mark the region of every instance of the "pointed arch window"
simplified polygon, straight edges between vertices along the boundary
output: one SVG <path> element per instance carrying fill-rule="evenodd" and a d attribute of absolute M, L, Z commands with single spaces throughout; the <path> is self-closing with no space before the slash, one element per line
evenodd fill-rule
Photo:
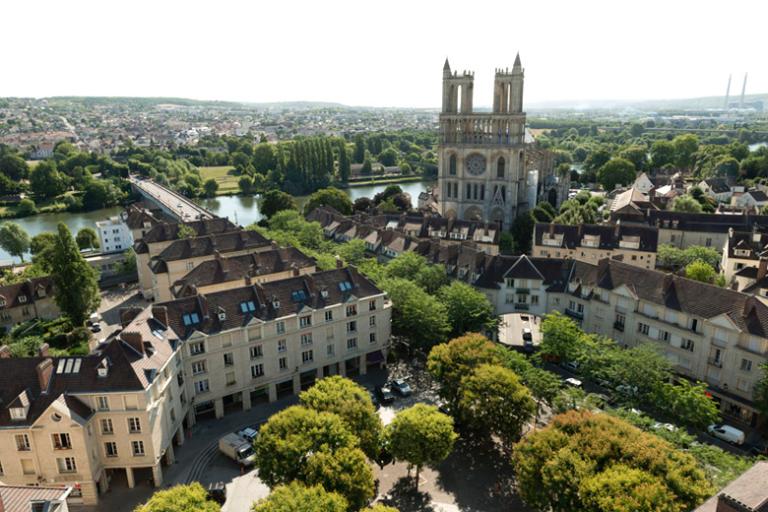
<path fill-rule="evenodd" d="M 451 154 L 449 158 L 449 175 L 454 176 L 456 175 L 457 169 L 457 158 L 455 154 Z"/>
<path fill-rule="evenodd" d="M 499 157 L 497 163 L 497 178 L 502 178 L 502 180 L 505 176 L 505 161 L 504 157 Z"/>

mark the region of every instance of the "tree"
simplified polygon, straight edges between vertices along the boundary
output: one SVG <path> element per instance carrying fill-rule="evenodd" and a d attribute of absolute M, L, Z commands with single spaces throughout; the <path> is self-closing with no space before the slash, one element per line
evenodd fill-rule
<path fill-rule="evenodd" d="M 294 199 L 290 194 L 277 190 L 269 190 L 262 195 L 259 200 L 259 210 L 261 214 L 268 218 L 270 218 L 280 211 L 287 210 L 297 210 L 298 208 Z"/>
<path fill-rule="evenodd" d="M 352 214 L 353 208 L 352 202 L 347 193 L 333 187 L 329 187 L 317 191 L 310 195 L 304 207 L 304 214 L 308 214 L 316 208 L 322 206 L 332 207 L 343 215 L 348 215 Z"/>
<path fill-rule="evenodd" d="M 597 512 L 634 511 L 636 506 L 643 507 L 650 496 L 665 505 L 660 508 L 639 508 L 636 510 L 660 510 L 679 512 L 692 510 L 714 492 L 706 475 L 692 456 L 677 450 L 669 443 L 652 434 L 646 433 L 618 418 L 605 414 L 595 414 L 585 411 L 570 411 L 554 418 L 547 427 L 524 437 L 515 447 L 512 458 L 520 496 L 532 508 L 557 512 L 588 510 Z M 625 472 L 617 470 L 617 463 L 638 471 L 629 479 Z M 638 480 L 654 482 L 657 486 L 637 485 Z M 615 508 L 618 503 L 630 503 L 630 508 Z M 673 499 L 665 499 L 668 492 Z"/>
<path fill-rule="evenodd" d="M 569 361 L 576 359 L 579 352 L 579 342 L 583 334 L 576 323 L 571 319 L 556 311 L 545 316 L 541 323 L 542 339 L 540 349 L 543 354 L 553 356 L 562 360 Z"/>
<path fill-rule="evenodd" d="M 51 198 L 61 194 L 66 190 L 66 177 L 61 174 L 57 169 L 56 164 L 52 161 L 42 161 L 30 173 L 30 186 L 32 191 L 40 198 Z"/>
<path fill-rule="evenodd" d="M 219 186 L 215 179 L 209 178 L 204 181 L 203 186 L 205 196 L 210 198 L 215 197 L 218 190 Z"/>
<path fill-rule="evenodd" d="M 768 414 L 768 362 L 765 362 L 759 365 L 759 369 L 761 372 L 761 377 L 755 384 L 753 388 L 753 400 L 758 409 L 764 414 Z"/>
<path fill-rule="evenodd" d="M 120 191 L 110 182 L 105 180 L 100 180 L 90 179 L 85 185 L 82 200 L 83 209 L 90 211 L 103 208 L 117 204 L 121 195 Z"/>
<path fill-rule="evenodd" d="M 354 137 L 354 152 L 353 156 L 355 163 L 363 163 L 365 159 L 365 143 L 364 139 L 362 135 L 359 134 Z"/>
<path fill-rule="evenodd" d="M 0 152 L 0 173 L 6 175 L 10 180 L 18 182 L 23 179 L 26 179 L 29 173 L 29 167 L 24 159 L 18 155 L 10 152 L 4 153 Z"/>
<path fill-rule="evenodd" d="M 359 197 L 354 201 L 353 206 L 353 212 L 367 212 L 375 206 L 373 200 L 367 197 Z"/>
<path fill-rule="evenodd" d="M 12 222 L 8 222 L 0 226 L 0 246 L 13 256 L 19 257 L 22 263 L 24 262 L 24 254 L 30 249 L 30 239 L 28 234 L 17 224 Z"/>
<path fill-rule="evenodd" d="M 645 170 L 648 162 L 648 150 L 645 146 L 633 145 L 624 149 L 619 153 L 619 157 L 631 161 L 637 171 Z"/>
<path fill-rule="evenodd" d="M 676 384 L 665 382 L 658 383 L 653 399 L 654 406 L 662 411 L 666 416 L 674 418 L 681 423 L 697 429 L 702 429 L 711 424 L 718 422 L 720 415 L 718 406 L 708 393 L 706 384 L 700 383 L 693 384 L 686 380 L 682 379 Z"/>
<path fill-rule="evenodd" d="M 519 377 L 512 371 L 501 366 L 485 364 L 480 366 L 462 380 L 460 389 L 459 412 L 463 422 L 499 437 L 507 448 L 520 438 L 524 425 L 534 416 L 536 405 L 529 391 L 520 381 Z"/>
<path fill-rule="evenodd" d="M 360 239 L 353 239 L 349 241 L 338 245 L 334 247 L 336 249 L 337 255 L 341 257 L 347 264 L 358 265 L 366 259 L 366 246 L 364 241 Z"/>
<path fill-rule="evenodd" d="M 259 472 L 259 478 L 271 487 L 303 477 L 307 459 L 321 450 L 333 452 L 342 448 L 357 448 L 358 441 L 338 415 L 327 412 L 320 412 L 300 406 L 292 406 L 273 415 L 261 428 L 254 444 L 256 456 L 255 466 Z"/>
<path fill-rule="evenodd" d="M 134 512 L 218 512 L 222 509 L 216 502 L 207 500 L 207 492 L 198 482 L 186 485 L 177 485 L 173 487 L 155 492 L 149 500 L 144 504 L 137 507 Z"/>
<path fill-rule="evenodd" d="M 394 278 L 402 278 L 411 281 L 430 294 L 435 293 L 449 281 L 445 273 L 444 267 L 440 265 L 430 265 L 424 257 L 414 252 L 407 252 L 398 256 L 387 264 L 386 269 L 387 277 Z"/>
<path fill-rule="evenodd" d="M 529 252 L 531 248 L 533 232 L 535 221 L 533 217 L 528 213 L 524 213 L 517 216 L 513 222 L 510 230 L 512 234 L 514 242 L 513 247 L 514 251 L 522 253 Z"/>
<path fill-rule="evenodd" d="M 385 435 L 392 454 L 397 460 L 402 460 L 416 466 L 415 484 L 418 489 L 419 475 L 422 466 L 438 464 L 452 452 L 455 441 L 458 437 L 453 428 L 453 420 L 448 416 L 438 411 L 436 407 L 423 404 L 416 404 L 410 408 L 400 411 L 386 428 Z"/>
<path fill-rule="evenodd" d="M 397 160 L 398 155 L 395 149 L 390 147 L 381 152 L 378 156 L 378 160 L 382 165 L 387 167 L 395 165 Z"/>
<path fill-rule="evenodd" d="M 50 273 L 52 268 L 53 254 L 57 234 L 46 231 L 32 237 L 30 244 L 30 251 L 32 254 L 32 260 L 34 264 L 42 269 L 47 273 Z"/>
<path fill-rule="evenodd" d="M 346 143 L 342 140 L 340 140 L 338 146 L 338 174 L 339 180 L 343 183 L 347 182 L 351 173 L 351 165 L 349 155 L 347 151 Z"/>
<path fill-rule="evenodd" d="M 434 297 L 409 280 L 397 278 L 393 279 L 389 278 L 380 283 L 381 288 L 386 291 L 393 304 L 392 323 L 393 334 L 407 338 L 415 347 L 428 348 L 437 343 L 444 341 L 450 331 L 447 312 L 445 306 Z"/>
<path fill-rule="evenodd" d="M 687 169 L 693 167 L 694 161 L 694 155 L 698 149 L 699 145 L 698 137 L 696 135 L 688 133 L 688 134 L 679 135 L 674 138 L 672 142 L 675 154 L 674 163 L 677 167 Z"/>
<path fill-rule="evenodd" d="M 254 181 L 249 175 L 244 175 L 239 178 L 238 182 L 238 186 L 240 190 L 243 195 L 249 195 L 253 194 Z"/>
<path fill-rule="evenodd" d="M 100 300 L 97 272 L 87 263 L 78 248 L 69 230 L 65 224 L 59 222 L 53 251 L 51 266 L 53 280 L 56 290 L 55 300 L 60 310 L 68 316 L 74 326 L 81 326 L 92 312 L 98 307 Z"/>
<path fill-rule="evenodd" d="M 342 419 L 353 434 L 357 435 L 360 440 L 360 446 L 369 458 L 373 459 L 379 454 L 379 440 L 382 428 L 381 420 L 374 407 L 368 392 L 362 387 L 351 380 L 338 376 L 330 376 L 322 379 L 309 389 L 300 394 L 300 401 L 302 405 L 319 412 L 328 412 L 336 414 Z"/>
<path fill-rule="evenodd" d="M 23 198 L 19 203 L 16 212 L 19 217 L 23 217 L 33 215 L 38 212 L 34 200 L 27 198 Z"/>
<path fill-rule="evenodd" d="M 348 503 L 340 494 L 326 491 L 321 485 L 307 486 L 295 481 L 285 485 L 281 485 L 273 488 L 269 496 L 254 503 L 251 510 L 253 512 L 348 512 Z"/>
<path fill-rule="evenodd" d="M 177 239 L 187 239 L 197 237 L 197 231 L 189 225 L 185 224 L 179 224 L 177 230 Z"/>
<path fill-rule="evenodd" d="M 452 328 L 452 335 L 456 336 L 468 332 L 476 332 L 494 327 L 496 319 L 493 311 L 493 307 L 485 295 L 469 285 L 460 281 L 452 281 L 449 285 L 441 287 L 438 293 L 438 299 L 446 308 L 449 322 Z"/>
<path fill-rule="evenodd" d="M 76 241 L 78 246 L 80 250 L 99 248 L 98 236 L 96 232 L 93 228 L 88 227 L 84 227 L 79 230 L 76 236 Z"/>
<path fill-rule="evenodd" d="M 672 142 L 664 140 L 660 140 L 653 143 L 651 147 L 651 167 L 655 169 L 659 169 L 669 164 L 673 164 L 675 159 L 675 148 Z"/>
<path fill-rule="evenodd" d="M 597 173 L 598 181 L 606 191 L 612 191 L 619 185 L 628 186 L 634 182 L 636 174 L 635 168 L 632 162 L 623 158 L 613 158 L 599 168 Z"/>
<path fill-rule="evenodd" d="M 585 169 L 589 171 L 596 172 L 611 159 L 611 154 L 606 150 L 601 148 L 594 152 L 590 153 L 588 157 L 585 159 L 584 163 Z"/>
<path fill-rule="evenodd" d="M 696 199 L 691 196 L 686 194 L 686 195 L 679 196 L 672 200 L 670 209 L 676 212 L 680 212 L 701 213 L 703 209 L 700 203 Z"/>
<path fill-rule="evenodd" d="M 473 372 L 479 366 L 485 364 L 502 364 L 501 353 L 498 348 L 484 336 L 479 334 L 466 334 L 448 342 L 434 346 L 430 351 L 427 362 L 427 369 L 429 373 L 438 384 L 438 393 L 449 405 L 453 409 L 458 405 L 462 379 Z"/>
<path fill-rule="evenodd" d="M 657 254 L 657 265 L 662 266 L 676 268 L 684 267 L 695 261 L 700 260 L 705 262 L 714 268 L 720 263 L 721 257 L 717 250 L 711 247 L 695 246 L 691 246 L 685 249 L 681 249 L 669 244 L 663 244 L 658 247 Z"/>
<path fill-rule="evenodd" d="M 277 157 L 275 153 L 273 145 L 266 142 L 257 144 L 253 152 L 252 165 L 257 173 L 264 174 L 271 170 L 275 169 L 277 166 Z"/>
<path fill-rule="evenodd" d="M 363 163 L 361 168 L 360 173 L 364 175 L 369 175 L 373 172 L 371 160 L 368 158 L 366 158 Z"/>
<path fill-rule="evenodd" d="M 685 274 L 687 278 L 711 284 L 714 282 L 718 275 L 714 268 L 707 263 L 701 260 L 697 260 L 685 266 Z"/>
<path fill-rule="evenodd" d="M 309 485 L 320 485 L 326 490 L 338 493 L 345 497 L 349 504 L 350 509 L 357 510 L 367 504 L 374 495 L 374 482 L 373 473 L 362 450 L 358 448 L 348 448 L 344 447 L 332 452 L 322 449 L 307 455 L 299 480 Z"/>

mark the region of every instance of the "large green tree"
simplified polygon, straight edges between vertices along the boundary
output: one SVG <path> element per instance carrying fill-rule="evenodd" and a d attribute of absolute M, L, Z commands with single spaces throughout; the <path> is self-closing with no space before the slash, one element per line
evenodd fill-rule
<path fill-rule="evenodd" d="M 597 177 L 604 190 L 608 191 L 612 191 L 619 185 L 626 187 L 630 186 L 635 181 L 636 172 L 634 164 L 630 161 L 623 158 L 613 158 L 607 162 L 598 170 Z"/>
<path fill-rule="evenodd" d="M 529 391 L 521 382 L 519 377 L 512 371 L 501 366 L 484 364 L 478 367 L 461 381 L 459 408 L 459 415 L 466 424 L 499 437 L 506 448 L 519 439 L 523 428 L 536 412 L 536 404 Z"/>
<path fill-rule="evenodd" d="M 134 512 L 218 512 L 222 509 L 216 502 L 207 500 L 207 492 L 198 482 L 186 485 L 177 485 L 173 487 L 155 492 L 149 500 L 144 504 L 137 507 Z"/>
<path fill-rule="evenodd" d="M 85 227 L 80 229 L 77 233 L 76 237 L 76 241 L 78 246 L 81 250 L 99 248 L 98 236 L 96 232 L 93 228 L 89 227 Z"/>
<path fill-rule="evenodd" d="M 452 328 L 452 335 L 456 336 L 468 332 L 476 332 L 486 329 L 492 329 L 495 325 L 496 317 L 494 316 L 493 307 L 485 295 L 470 285 L 459 281 L 454 281 L 448 285 L 441 288 L 438 292 L 438 299 L 446 308 L 449 322 Z"/>
<path fill-rule="evenodd" d="M 458 436 L 454 431 L 452 418 L 438 411 L 436 407 L 423 404 L 418 404 L 399 412 L 385 430 L 385 435 L 389 444 L 389 449 L 395 459 L 405 461 L 416 466 L 415 482 L 418 487 L 420 469 L 424 466 L 432 466 L 444 460 L 451 452 Z"/>
<path fill-rule="evenodd" d="M 32 191 L 39 197 L 44 199 L 54 197 L 61 194 L 66 190 L 67 178 L 59 172 L 54 162 L 48 160 L 39 163 L 30 173 L 30 186 Z"/>
<path fill-rule="evenodd" d="M 332 452 L 322 449 L 308 455 L 303 463 L 302 474 L 298 479 L 308 485 L 321 485 L 326 490 L 336 492 L 345 497 L 349 504 L 351 510 L 357 510 L 366 505 L 374 497 L 374 482 L 373 473 L 364 453 L 358 448 L 340 448 Z"/>
<path fill-rule="evenodd" d="M 453 408 L 457 407 L 460 396 L 462 379 L 469 375 L 479 366 L 485 364 L 501 364 L 503 360 L 501 350 L 483 335 L 477 334 L 467 334 L 435 346 L 430 351 L 427 362 L 427 370 L 439 385 L 438 393 Z"/>
<path fill-rule="evenodd" d="M 651 168 L 659 169 L 667 165 L 673 164 L 675 160 L 675 148 L 672 142 L 665 140 L 660 140 L 653 143 L 651 147 Z"/>
<path fill-rule="evenodd" d="M 514 447 L 513 459 L 519 494 L 528 505 L 536 509 L 563 512 L 582 510 L 605 512 L 644 510 L 663 510 L 671 512 L 686 512 L 695 508 L 714 491 L 704 472 L 692 456 L 677 450 L 669 443 L 654 435 L 643 432 L 620 419 L 604 414 L 594 414 L 584 411 L 571 411 L 557 417 L 545 428 L 527 436 Z M 629 475 L 616 469 L 619 463 L 641 473 Z M 654 503 L 662 503 L 662 508 L 648 508 L 647 501 L 652 495 Z M 638 484 L 642 479 L 654 483 L 654 488 Z M 630 503 L 630 508 L 620 508 L 625 503 Z"/>
<path fill-rule="evenodd" d="M 297 206 L 293 196 L 284 192 L 277 190 L 270 190 L 261 195 L 259 202 L 259 212 L 267 218 L 272 218 L 275 214 L 284 210 L 297 210 Z"/>
<path fill-rule="evenodd" d="M 667 416 L 673 418 L 678 422 L 697 429 L 703 429 L 709 425 L 718 422 L 720 415 L 719 408 L 707 390 L 707 386 L 702 383 L 693 384 L 686 380 L 682 379 L 678 383 L 658 382 L 655 392 L 652 396 L 654 405 Z"/>
<path fill-rule="evenodd" d="M 329 187 L 317 191 L 310 195 L 304 206 L 304 213 L 308 214 L 316 208 L 320 206 L 327 206 L 331 207 L 345 215 L 350 215 L 353 210 L 353 204 L 348 194 L 341 190 L 333 187 Z"/>
<path fill-rule="evenodd" d="M 357 448 L 358 441 L 341 418 L 335 414 L 327 412 L 320 412 L 300 406 L 292 406 L 272 416 L 261 428 L 254 444 L 256 459 L 255 465 L 259 472 L 259 478 L 268 485 L 273 486 L 301 478 L 306 467 L 306 461 L 313 454 L 323 450 L 333 452 L 342 448 Z"/>
<path fill-rule="evenodd" d="M 703 210 L 701 203 L 691 196 L 686 194 L 677 197 L 673 200 L 670 206 L 670 210 L 677 212 L 697 213 L 701 213 Z"/>
<path fill-rule="evenodd" d="M 30 249 L 30 240 L 29 236 L 24 229 L 16 223 L 10 222 L 5 222 L 0 227 L 0 246 L 10 254 L 20 258 L 22 263 L 24 262 L 24 254 Z"/>
<path fill-rule="evenodd" d="M 541 350 L 542 353 L 548 355 L 567 361 L 575 360 L 579 354 L 579 347 L 581 338 L 583 334 L 576 323 L 571 319 L 556 311 L 545 316 L 541 324 L 542 337 Z"/>
<path fill-rule="evenodd" d="M 56 290 L 55 300 L 60 310 L 67 315 L 75 326 L 81 326 L 88 317 L 100 304 L 100 299 L 97 272 L 86 262 L 66 225 L 59 222 L 57 229 L 57 234 L 52 254 L 51 272 Z"/>
<path fill-rule="evenodd" d="M 717 272 L 713 267 L 703 260 L 697 260 L 688 264 L 685 268 L 685 276 L 689 279 L 691 279 L 706 283 L 713 284 L 718 275 Z"/>
<path fill-rule="evenodd" d="M 348 379 L 338 376 L 332 376 L 322 379 L 309 389 L 300 394 L 300 402 L 305 406 L 320 412 L 324 411 L 337 414 L 346 424 L 350 431 L 360 439 L 360 446 L 369 458 L 373 459 L 379 454 L 380 438 L 382 427 L 381 420 L 372 403 L 369 393 L 360 385 Z"/>
<path fill-rule="evenodd" d="M 0 173 L 6 176 L 11 180 L 17 182 L 28 177 L 29 171 L 29 167 L 24 159 L 18 155 L 10 152 L 4 153 L 0 152 Z"/>
<path fill-rule="evenodd" d="M 380 287 L 386 291 L 393 304 L 392 325 L 393 334 L 407 338 L 414 348 L 428 349 L 432 346 L 445 340 L 450 330 L 446 308 L 436 297 L 428 293 L 409 280 L 398 278 L 393 279 L 386 279 L 380 283 Z"/>
<path fill-rule="evenodd" d="M 295 481 L 285 485 L 281 485 L 274 488 L 269 496 L 254 503 L 251 509 L 252 512 L 348 512 L 348 504 L 345 498 L 338 493 L 326 491 L 321 485 L 307 486 Z"/>

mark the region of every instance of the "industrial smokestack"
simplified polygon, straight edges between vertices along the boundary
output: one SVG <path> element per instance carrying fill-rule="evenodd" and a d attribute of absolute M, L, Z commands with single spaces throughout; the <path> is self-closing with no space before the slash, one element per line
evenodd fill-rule
<path fill-rule="evenodd" d="M 740 108 L 744 108 L 744 104 L 745 92 L 747 81 L 748 73 L 745 73 L 743 84 L 740 101 Z"/>
<path fill-rule="evenodd" d="M 729 102 L 729 96 L 731 83 L 732 79 L 732 75 L 730 73 L 729 75 L 726 92 L 724 104 L 723 108 L 728 110 Z"/>

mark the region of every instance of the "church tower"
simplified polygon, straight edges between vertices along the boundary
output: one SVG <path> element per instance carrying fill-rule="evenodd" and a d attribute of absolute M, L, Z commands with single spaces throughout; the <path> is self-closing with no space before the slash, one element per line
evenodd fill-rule
<path fill-rule="evenodd" d="M 473 91 L 474 73 L 465 71 L 460 74 L 451 70 L 447 58 L 443 70 L 443 92 L 442 109 L 439 117 L 440 137 L 438 152 L 438 191 L 441 214 L 446 217 L 500 223 L 506 230 L 518 214 L 530 209 L 527 181 L 525 128 L 526 116 L 523 110 L 523 93 L 524 71 L 518 54 L 511 69 L 497 69 L 495 75 L 492 112 L 473 112 Z"/>

